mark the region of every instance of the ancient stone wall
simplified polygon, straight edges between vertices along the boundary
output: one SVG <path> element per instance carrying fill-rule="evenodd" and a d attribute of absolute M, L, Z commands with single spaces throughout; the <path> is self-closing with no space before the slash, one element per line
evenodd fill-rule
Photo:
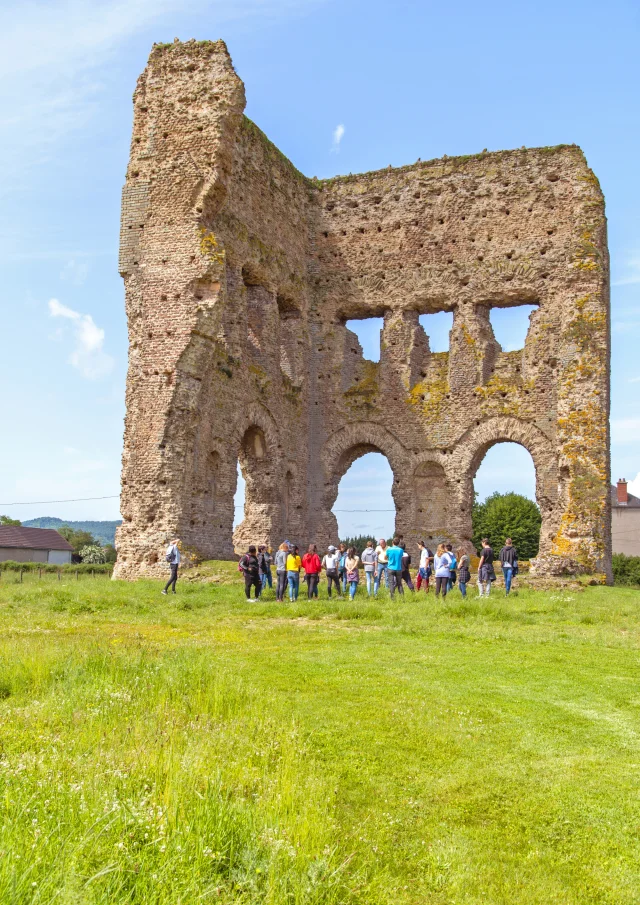
<path fill-rule="evenodd" d="M 205 557 L 228 557 L 249 542 L 278 544 L 283 537 L 322 544 L 338 537 L 332 508 L 341 478 L 356 457 L 373 450 L 385 453 L 393 470 L 397 528 L 411 545 L 420 538 L 470 543 L 474 475 L 486 451 L 498 441 L 514 441 L 528 448 L 535 465 L 542 520 L 541 549 L 535 567 L 540 575 L 580 570 L 610 574 L 608 260 L 603 196 L 578 146 L 486 153 L 322 181 L 306 179 L 243 114 L 244 90 L 222 42 L 156 45 L 136 90 L 132 152 L 123 199 L 121 269 L 125 280 L 130 343 L 122 498 L 116 575 L 158 574 L 165 540 L 176 531 L 186 547 Z M 490 308 L 536 304 L 523 350 L 505 353 L 492 334 Z M 367 362 L 347 319 L 384 317 L 380 363 Z M 433 353 L 418 316 L 437 311 L 454 312 L 449 353 Z M 231 538 L 238 457 L 247 481 L 245 519 Z"/>

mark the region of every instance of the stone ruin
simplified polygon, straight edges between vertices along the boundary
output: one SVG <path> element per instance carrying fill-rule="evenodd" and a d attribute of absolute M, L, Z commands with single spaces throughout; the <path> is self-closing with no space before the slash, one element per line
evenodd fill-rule
<path fill-rule="evenodd" d="M 475 154 L 323 180 L 305 178 L 243 113 L 246 95 L 223 41 L 155 45 L 135 91 L 133 137 L 122 206 L 120 269 L 125 282 L 130 344 L 118 555 L 115 576 L 124 578 L 164 574 L 164 544 L 177 532 L 189 556 L 229 559 L 249 542 L 279 544 L 284 537 L 321 546 L 338 538 L 333 507 L 341 478 L 357 457 L 374 450 L 385 454 L 392 468 L 397 530 L 411 546 L 422 537 L 431 545 L 445 539 L 470 546 L 474 474 L 489 447 L 503 440 L 519 443 L 529 451 L 535 464 L 537 501 L 542 514 L 540 553 L 532 567 L 537 574 L 610 573 L 609 376 L 609 270 L 603 194 L 579 147 L 573 145 Z M 496 341 L 489 318 L 491 308 L 535 304 L 523 350 L 505 352 Z M 347 319 L 384 317 L 379 364 L 366 360 Z M 449 353 L 433 353 L 418 315 L 453 311 Z M 232 531 L 238 459 L 246 479 L 245 519 Z"/>

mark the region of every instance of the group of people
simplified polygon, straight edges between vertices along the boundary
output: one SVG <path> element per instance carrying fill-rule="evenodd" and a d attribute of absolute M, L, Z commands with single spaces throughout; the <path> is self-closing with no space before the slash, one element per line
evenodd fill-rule
<path fill-rule="evenodd" d="M 326 576 L 328 595 L 355 597 L 360 580 L 360 569 L 364 572 L 368 596 L 377 597 L 381 584 L 385 585 L 393 599 L 396 592 L 404 595 L 404 584 L 411 592 L 420 591 L 423 586 L 429 593 L 431 577 L 435 578 L 435 596 L 444 598 L 457 582 L 462 597 L 467 597 L 467 586 L 471 579 L 471 560 L 463 547 L 454 552 L 452 544 L 441 543 L 433 553 L 422 540 L 418 543 L 419 559 L 415 587 L 410 569 L 412 559 L 402 538 L 396 536 L 390 545 L 382 538 L 374 548 L 374 541 L 369 540 L 361 553 L 343 543 L 329 546 L 321 560 L 316 544 L 311 544 L 302 557 L 298 545 L 285 540 L 275 553 L 266 545 L 250 546 L 237 565 L 244 576 L 246 598 L 250 602 L 255 602 L 267 587 L 273 588 L 272 566 L 276 571 L 276 600 L 283 602 L 287 593 L 291 603 L 298 599 L 302 572 L 306 583 L 308 599 L 316 598 L 323 569 Z M 494 552 L 487 538 L 483 538 L 478 569 L 479 596 L 489 596 L 492 583 L 496 580 Z M 498 556 L 503 574 L 506 594 L 510 594 L 513 577 L 518 573 L 518 556 L 511 538 L 507 538 Z"/>

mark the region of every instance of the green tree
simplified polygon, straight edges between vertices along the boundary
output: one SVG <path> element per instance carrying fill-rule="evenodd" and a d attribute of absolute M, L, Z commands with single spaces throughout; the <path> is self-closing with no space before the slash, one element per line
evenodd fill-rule
<path fill-rule="evenodd" d="M 108 563 L 116 563 L 117 555 L 115 547 L 113 544 L 107 544 L 102 548 L 105 555 L 105 561 Z"/>
<path fill-rule="evenodd" d="M 65 525 L 57 529 L 60 534 L 70 543 L 73 548 L 74 553 L 80 553 L 82 547 L 89 546 L 93 546 L 97 544 L 95 539 L 88 531 L 77 530 Z"/>
<path fill-rule="evenodd" d="M 474 502 L 472 513 L 473 536 L 472 541 L 476 549 L 480 549 L 482 537 L 488 537 L 496 554 L 503 545 L 506 537 L 511 537 L 521 560 L 528 560 L 537 555 L 539 547 L 541 516 L 537 505 L 531 500 L 514 492 L 502 494 L 497 492 L 490 496 L 482 503 Z"/>
<path fill-rule="evenodd" d="M 0 525 L 5 526 L 14 526 L 18 527 L 21 526 L 21 520 L 13 519 L 8 516 L 4 515 L 0 515 Z"/>

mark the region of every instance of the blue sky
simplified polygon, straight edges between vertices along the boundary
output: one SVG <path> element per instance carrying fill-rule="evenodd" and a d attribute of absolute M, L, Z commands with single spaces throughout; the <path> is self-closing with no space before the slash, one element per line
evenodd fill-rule
<path fill-rule="evenodd" d="M 640 306 L 640 212 L 639 145 L 640 5 L 635 2 L 473 2 L 461 0 L 454 6 L 426 1 L 388 4 L 372 0 L 101 0 L 51 0 L 1 5 L 0 30 L 4 37 L 0 69 L 0 240 L 4 441 L 0 446 L 0 510 L 24 519 L 49 513 L 68 518 L 117 518 L 118 499 L 68 504 L 2 506 L 6 503 L 118 495 L 127 346 L 122 284 L 117 272 L 119 202 L 129 149 L 132 92 L 154 40 L 225 38 L 247 90 L 247 113 L 303 172 L 321 177 L 482 150 L 577 142 L 599 177 L 606 195 L 612 265 L 613 343 L 612 476 L 634 478 L 640 473 Z M 511 488 L 532 494 L 532 469 L 526 453 L 504 446 L 490 452 L 477 479 L 479 494 Z M 342 484 L 337 508 L 356 508 L 374 486 L 380 509 L 386 476 L 374 457 L 357 462 Z M 340 525 L 344 533 L 364 522 L 354 513 Z"/>

